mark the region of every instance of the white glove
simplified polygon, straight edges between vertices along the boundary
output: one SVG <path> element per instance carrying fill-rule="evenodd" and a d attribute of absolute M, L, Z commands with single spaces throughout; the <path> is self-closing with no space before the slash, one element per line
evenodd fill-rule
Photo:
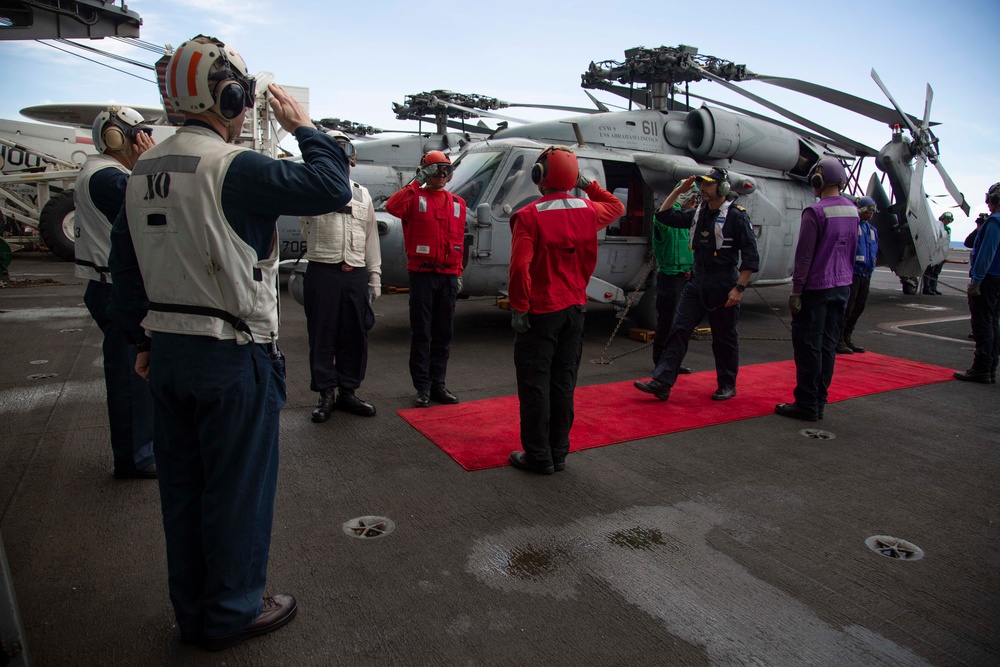
<path fill-rule="evenodd" d="M 368 286 L 369 302 L 372 303 L 380 297 L 381 293 L 381 288 L 380 284 L 369 283 Z"/>
<path fill-rule="evenodd" d="M 462 276 L 459 275 L 457 278 L 457 293 L 461 293 L 463 289 L 464 284 L 463 281 Z"/>

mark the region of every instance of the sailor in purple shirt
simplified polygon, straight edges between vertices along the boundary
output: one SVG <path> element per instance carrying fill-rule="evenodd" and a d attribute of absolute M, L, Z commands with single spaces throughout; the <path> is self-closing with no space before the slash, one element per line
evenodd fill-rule
<path fill-rule="evenodd" d="M 844 322 L 845 311 L 853 278 L 853 268 L 859 221 L 858 210 L 851 201 L 840 194 L 847 181 L 846 170 L 839 160 L 825 157 L 812 168 L 807 179 L 819 201 L 803 210 L 792 278 L 792 293 L 789 299 L 789 306 L 793 316 L 792 338 L 797 384 L 794 391 L 795 402 L 776 405 L 775 412 L 780 415 L 810 421 L 822 418 L 829 386 L 833 377 L 836 349 Z"/>

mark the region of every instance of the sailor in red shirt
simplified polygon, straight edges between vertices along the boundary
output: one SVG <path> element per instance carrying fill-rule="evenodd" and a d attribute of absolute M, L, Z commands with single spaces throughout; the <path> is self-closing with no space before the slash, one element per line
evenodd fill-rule
<path fill-rule="evenodd" d="M 409 366 L 412 382 L 417 392 L 415 407 L 428 407 L 430 401 L 446 404 L 456 404 L 460 400 L 446 389 L 445 379 L 453 332 L 453 323 L 456 299 L 460 290 L 463 267 L 466 206 L 462 198 L 443 189 L 453 174 L 450 160 L 442 151 L 430 151 L 423 156 L 415 179 L 388 199 L 385 210 L 402 220 L 409 279 L 409 310 L 412 333 Z"/>
<path fill-rule="evenodd" d="M 543 196 L 511 216 L 512 246 L 509 280 L 509 298 L 512 310 L 512 326 L 516 332 L 514 354 L 520 410 L 520 434 L 523 450 L 510 453 L 512 466 L 544 475 L 564 469 L 574 412 L 574 393 L 581 356 L 587 285 L 597 263 L 597 232 L 625 213 L 623 203 L 598 184 L 580 176 L 576 157 L 568 146 L 550 146 L 541 152 L 530 174 Z M 575 187 L 584 190 L 590 199 L 575 198 L 566 192 Z"/>

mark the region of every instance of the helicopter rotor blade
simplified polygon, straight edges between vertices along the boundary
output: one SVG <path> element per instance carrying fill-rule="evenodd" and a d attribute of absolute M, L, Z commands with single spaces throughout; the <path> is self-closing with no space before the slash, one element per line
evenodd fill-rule
<path fill-rule="evenodd" d="M 929 127 L 930 110 L 933 97 L 933 91 L 929 83 L 926 86 L 926 93 L 924 115 L 920 127 L 922 133 L 926 132 Z"/>
<path fill-rule="evenodd" d="M 599 113 L 599 111 L 595 109 L 568 106 L 540 104 L 520 103 L 511 102 L 507 104 L 509 107 L 530 108 L 535 108 L 557 110 L 567 111 L 576 113 L 587 114 L 592 114 Z"/>
<path fill-rule="evenodd" d="M 748 116 L 783 128 L 795 133 L 809 138 L 819 143 L 831 143 L 831 138 L 807 131 L 784 122 L 750 110 L 734 105 L 692 93 L 689 94 L 691 98 L 699 99 L 718 106 L 729 109 Z M 866 157 L 874 157 L 876 152 L 862 154 Z"/>
<path fill-rule="evenodd" d="M 949 193 L 964 213 L 968 216 L 971 209 L 963 194 L 958 188 L 946 171 L 938 158 L 936 156 L 929 158 L 931 162 L 935 167 L 944 184 Z"/>
<path fill-rule="evenodd" d="M 923 174 L 926 164 L 922 155 L 916 155 L 914 168 L 910 176 L 907 198 L 906 217 L 907 221 L 914 220 L 917 216 L 917 207 L 924 204 L 923 185 Z"/>
<path fill-rule="evenodd" d="M 796 79 L 772 76 L 759 75 L 749 80 L 758 81 L 807 95 L 891 126 L 898 122 L 898 114 L 892 109 L 838 90 Z M 909 116 L 914 123 L 919 122 L 917 118 Z M 934 126 L 940 123 L 929 122 L 928 126 Z"/>
<path fill-rule="evenodd" d="M 588 91 L 584 91 L 588 97 L 595 105 L 598 111 L 603 113 L 611 111 L 605 104 L 601 102 Z"/>
<path fill-rule="evenodd" d="M 521 124 L 529 124 L 531 121 L 515 118 L 509 116 L 498 114 L 488 111 L 466 107 L 435 98 L 440 105 L 455 109 L 478 116 L 484 116 Z"/>
<path fill-rule="evenodd" d="M 745 90 L 714 74 L 704 68 L 698 67 L 698 71 L 702 76 L 718 83 L 724 87 L 753 101 L 797 123 L 818 133 L 829 137 L 831 141 L 852 150 L 858 155 L 873 155 L 878 153 L 871 148 L 828 129 Z"/>
<path fill-rule="evenodd" d="M 913 121 L 911 121 L 909 116 L 905 114 L 883 83 L 873 67 L 870 74 L 883 93 L 889 99 L 913 137 L 919 136 L 919 132 Z"/>
<path fill-rule="evenodd" d="M 594 87 L 612 93 L 632 102 L 634 104 L 638 105 L 642 108 L 647 108 L 649 100 L 646 89 L 635 89 L 602 82 L 598 82 Z"/>

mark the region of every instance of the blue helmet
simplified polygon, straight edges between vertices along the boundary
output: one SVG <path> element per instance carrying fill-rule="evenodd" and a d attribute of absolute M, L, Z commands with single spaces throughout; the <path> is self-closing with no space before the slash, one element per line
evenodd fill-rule
<path fill-rule="evenodd" d="M 856 205 L 859 210 L 867 207 L 871 207 L 876 210 L 877 205 L 873 198 L 866 196 L 862 196 L 864 197 L 859 198 Z"/>

